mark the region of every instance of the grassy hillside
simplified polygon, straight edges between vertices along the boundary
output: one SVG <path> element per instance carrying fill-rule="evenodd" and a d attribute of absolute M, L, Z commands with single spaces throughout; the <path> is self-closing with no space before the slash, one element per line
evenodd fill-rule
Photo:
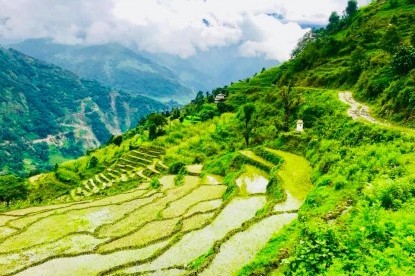
<path fill-rule="evenodd" d="M 172 100 L 185 104 L 194 96 L 192 91 L 178 80 L 178 76 L 172 71 L 141 55 L 136 53 L 121 45 L 117 44 L 110 44 L 91 46 L 72 46 L 57 44 L 45 39 L 39 39 L 37 40 L 29 40 L 10 46 L 16 49 L 39 59 L 58 65 L 75 73 L 83 78 L 96 80 L 105 85 L 126 91 L 135 95 L 140 94 L 157 100 L 166 101 Z"/>
<path fill-rule="evenodd" d="M 384 55 L 389 53 L 379 48 L 381 36 L 375 36 L 372 42 L 362 43 L 360 38 L 344 40 L 335 53 L 318 53 L 337 43 L 321 43 L 315 35 L 300 46 L 293 59 L 279 67 L 267 70 L 243 81 L 213 91 L 207 95 L 199 94 L 192 103 L 169 114 L 148 116 L 140 125 L 124 134 L 121 144 L 99 149 L 82 158 L 61 164 L 54 172 L 31 178 L 28 199 L 12 203 L 11 209 L 48 202 L 66 202 L 73 205 L 42 206 L 3 213 L 0 244 L 7 248 L 2 255 L 7 261 L 5 268 L 9 272 L 24 270 L 28 275 L 48 271 L 55 267 L 62 267 L 80 274 L 84 273 L 112 275 L 134 273 L 229 275 L 411 275 L 415 274 L 414 224 L 415 180 L 415 137 L 413 129 L 395 125 L 392 121 L 366 120 L 370 113 L 353 119 L 339 96 L 348 88 L 360 99 L 367 100 L 376 114 L 382 114 L 382 98 L 387 97 L 389 86 L 372 99 L 366 98 L 367 88 L 361 88 L 365 76 L 381 70 L 390 70 L 390 82 L 404 82 L 403 91 L 410 89 L 415 64 L 405 62 L 404 71 L 392 61 L 399 51 L 390 56 L 390 61 L 360 66 L 357 62 L 370 55 L 372 48 Z M 330 41 L 361 31 L 367 25 L 382 24 L 396 18 L 406 18 L 415 8 L 412 1 L 380 1 L 360 10 L 349 14 L 320 32 Z M 400 20 L 396 25 L 409 49 L 410 32 L 409 21 Z M 43 229 L 63 221 L 65 226 L 56 231 L 49 230 L 40 240 L 30 238 Z M 146 206 L 146 195 L 122 192 L 133 188 L 154 191 L 146 194 L 152 201 Z M 220 92 L 226 94 L 226 102 L 215 104 L 212 97 Z M 391 103 L 402 99 L 401 105 L 410 108 L 409 98 L 393 97 Z M 295 132 L 297 119 L 304 120 L 304 132 Z M 69 236 L 83 241 L 84 247 L 75 248 Z M 411 124 L 410 117 L 403 119 L 397 115 L 392 118 L 403 124 Z M 199 190 L 219 186 L 217 193 Z M 108 256 L 118 261 L 111 266 L 106 263 Z M 155 197 L 157 193 L 163 193 L 161 204 Z M 50 246 L 64 250 L 49 253 Z M 93 258 L 95 267 L 84 265 Z M 81 199 L 91 201 L 87 203 L 71 203 Z M 113 202 L 99 206 L 100 200 Z M 363 51 L 354 44 L 360 41 Z M 28 255 L 37 257 L 26 261 Z M 403 115 L 410 109 L 401 109 Z M 120 200 L 126 196 L 132 200 Z M 55 208 L 67 208 L 60 212 Z"/>
<path fill-rule="evenodd" d="M 0 49 L 0 103 L 2 107 L 0 111 L 0 124 L 1 128 L 0 137 L 0 172 L 4 173 L 11 172 L 27 172 L 49 168 L 51 164 L 81 155 L 86 149 L 95 147 L 107 142 L 112 134 L 119 134 L 136 125 L 141 117 L 153 111 L 160 111 L 166 107 L 161 103 L 141 96 L 133 96 L 124 92 L 105 87 L 94 81 L 81 80 L 75 74 L 52 65 L 40 61 L 13 50 Z"/>

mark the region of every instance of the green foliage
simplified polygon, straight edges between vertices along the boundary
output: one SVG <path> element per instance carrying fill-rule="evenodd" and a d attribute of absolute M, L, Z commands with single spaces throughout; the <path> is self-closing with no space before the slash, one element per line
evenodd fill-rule
<path fill-rule="evenodd" d="M 26 184 L 24 180 L 14 175 L 7 175 L 3 176 L 0 176 L 0 200 L 1 202 L 5 202 L 7 207 L 9 206 L 10 202 L 20 199 L 24 199 L 27 197 L 28 193 L 28 189 Z"/>
<path fill-rule="evenodd" d="M 395 51 L 395 50 L 399 45 L 401 41 L 401 38 L 399 34 L 398 29 L 395 25 L 391 25 L 393 26 L 389 26 L 386 31 L 381 40 L 381 42 L 382 48 L 390 53 L 396 52 Z"/>
<path fill-rule="evenodd" d="M 278 175 L 278 168 L 274 167 L 271 171 L 269 175 L 269 181 L 268 183 L 266 192 L 268 197 L 271 202 L 275 202 L 282 201 L 286 198 L 286 194 L 282 184 L 282 180 Z"/>
<path fill-rule="evenodd" d="M 90 160 L 89 159 L 89 163 L 88 167 L 90 168 L 94 168 L 98 165 L 98 161 L 99 162 L 97 157 L 96 156 L 92 156 Z"/>
<path fill-rule="evenodd" d="M 410 71 L 415 68 L 415 48 L 407 46 L 402 46 L 398 47 L 397 52 L 393 55 L 391 63 L 394 70 L 399 74 L 404 75 L 408 73 Z"/>
<path fill-rule="evenodd" d="M 286 87 L 285 85 L 283 88 L 279 89 L 278 94 L 280 100 L 282 104 L 282 107 L 284 112 L 283 121 L 283 125 L 281 126 L 284 131 L 288 131 L 289 127 L 289 121 L 290 117 L 298 106 L 299 106 L 301 99 L 299 94 L 297 91 L 293 90 L 291 86 Z"/>
<path fill-rule="evenodd" d="M 77 184 L 80 180 L 80 177 L 74 172 L 70 170 L 63 168 L 58 168 L 58 169 L 55 173 L 56 178 L 61 181 L 65 183 Z"/>
<path fill-rule="evenodd" d="M 169 173 L 173 174 L 177 174 L 182 170 L 183 170 L 186 165 L 185 163 L 181 162 L 176 162 L 172 164 L 169 168 Z"/>
<path fill-rule="evenodd" d="M 114 137 L 113 141 L 112 141 L 115 145 L 120 146 L 123 140 L 123 139 L 122 135 L 117 135 L 119 136 Z"/>
<path fill-rule="evenodd" d="M 333 30 L 337 29 L 340 22 L 340 17 L 337 12 L 333 12 L 330 14 L 329 21 L 329 25 L 327 27 L 328 30 Z"/>
<path fill-rule="evenodd" d="M 285 273 L 288 275 L 317 275 L 325 272 L 327 268 L 333 263 L 333 259 L 342 252 L 341 244 L 334 231 L 330 229 L 320 228 L 315 229 L 303 229 L 302 236 L 300 243 L 297 247 L 294 257 L 289 259 L 289 270 Z"/>
<path fill-rule="evenodd" d="M 358 8 L 357 1 L 355 0 L 349 0 L 347 3 L 347 8 L 346 6 L 345 12 L 347 17 L 351 17 L 357 12 Z"/>
<path fill-rule="evenodd" d="M 247 148 L 249 145 L 249 140 L 251 136 L 253 128 L 253 126 L 251 122 L 253 118 L 254 114 L 256 110 L 255 105 L 251 103 L 248 103 L 242 107 L 240 113 L 242 120 L 244 124 L 243 134 Z"/>
<path fill-rule="evenodd" d="M 152 178 L 152 180 L 150 182 L 150 186 L 154 189 L 158 189 L 160 186 L 161 185 L 159 179 L 157 178 Z"/>

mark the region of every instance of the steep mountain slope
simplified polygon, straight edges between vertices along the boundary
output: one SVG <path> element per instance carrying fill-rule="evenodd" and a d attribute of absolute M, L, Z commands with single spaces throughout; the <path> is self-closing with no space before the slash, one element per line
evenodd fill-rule
<path fill-rule="evenodd" d="M 284 64 L 274 79 L 274 83 L 278 85 L 294 84 L 304 86 L 343 88 L 353 88 L 358 99 L 366 101 L 375 106 L 377 114 L 398 122 L 414 126 L 415 106 L 414 108 L 415 72 L 415 31 L 412 23 L 415 19 L 415 9 L 411 0 L 396 0 L 392 1 L 376 1 L 344 18 L 333 20 L 325 29 L 315 30 L 307 34 L 300 42 L 293 54 L 294 59 Z"/>
<path fill-rule="evenodd" d="M 74 46 L 57 44 L 45 39 L 39 39 L 37 40 L 29 40 L 16 44 L 11 45 L 11 47 L 37 58 L 57 65 L 70 70 L 83 78 L 96 80 L 105 85 L 130 92 L 134 95 L 138 94 L 153 98 L 162 101 L 168 101 L 172 100 L 183 103 L 187 103 L 194 96 L 192 91 L 178 81 L 178 77 L 170 70 L 139 54 L 134 52 L 119 44 L 110 44 L 90 46 Z"/>
<path fill-rule="evenodd" d="M 134 96 L 130 94 L 105 87 L 94 81 L 81 80 L 73 73 L 35 59 L 14 50 L 0 49 L 0 106 L 0 125 L 1 129 L 0 138 L 1 143 L 0 152 L 0 171 L 12 171 L 16 172 L 29 171 L 46 166 L 54 161 L 49 157 L 62 155 L 66 158 L 78 156 L 86 149 L 96 147 L 107 141 L 112 134 L 119 134 L 136 125 L 139 119 L 150 112 L 163 110 L 165 106 L 159 102 L 140 96 Z"/>

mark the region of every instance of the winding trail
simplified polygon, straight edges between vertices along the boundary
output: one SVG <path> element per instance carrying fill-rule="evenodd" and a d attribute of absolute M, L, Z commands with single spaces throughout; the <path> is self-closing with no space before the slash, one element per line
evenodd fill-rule
<path fill-rule="evenodd" d="M 351 92 L 345 91 L 347 92 L 339 92 L 339 97 L 340 101 L 341 101 L 350 106 L 350 107 L 347 112 L 347 114 L 355 120 L 357 120 L 361 118 L 371 123 L 387 126 L 388 126 L 388 124 L 381 122 L 370 115 L 370 109 L 368 106 L 358 102 L 354 99 Z"/>
<path fill-rule="evenodd" d="M 383 120 L 382 121 L 371 116 L 369 111 L 370 111 L 369 107 L 359 102 L 354 99 L 351 92 L 345 91 L 343 92 L 339 92 L 338 94 L 340 101 L 350 106 L 347 112 L 347 114 L 355 120 L 362 119 L 373 124 L 374 124 L 392 129 L 411 136 L 415 136 L 415 129 L 408 127 L 396 125 L 389 121 Z"/>

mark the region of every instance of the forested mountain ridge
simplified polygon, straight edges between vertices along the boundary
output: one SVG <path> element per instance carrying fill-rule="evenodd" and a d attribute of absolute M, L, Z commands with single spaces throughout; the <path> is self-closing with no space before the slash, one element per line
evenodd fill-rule
<path fill-rule="evenodd" d="M 10 46 L 24 53 L 42 60 L 52 63 L 69 70 L 84 78 L 98 81 L 107 86 L 126 91 L 134 95 L 138 94 L 158 100 L 167 102 L 171 100 L 182 103 L 187 103 L 190 99 L 194 97 L 193 91 L 181 83 L 175 73 L 171 70 L 119 44 L 113 43 L 101 45 L 84 46 L 68 45 L 58 44 L 46 39 L 38 39 L 36 40 L 27 40 Z"/>
<path fill-rule="evenodd" d="M 71 72 L 35 59 L 12 49 L 8 50 L 0 48 L 0 103 L 2 107 L 0 111 L 0 119 L 1 131 L 0 138 L 2 145 L 0 149 L 0 172 L 27 172 L 48 166 L 55 161 L 78 156 L 88 148 L 94 148 L 108 141 L 112 134 L 119 134 L 136 125 L 141 117 L 151 112 L 167 108 L 161 103 L 139 95 L 134 96 L 128 93 L 105 87 L 95 81 L 83 80 Z"/>

